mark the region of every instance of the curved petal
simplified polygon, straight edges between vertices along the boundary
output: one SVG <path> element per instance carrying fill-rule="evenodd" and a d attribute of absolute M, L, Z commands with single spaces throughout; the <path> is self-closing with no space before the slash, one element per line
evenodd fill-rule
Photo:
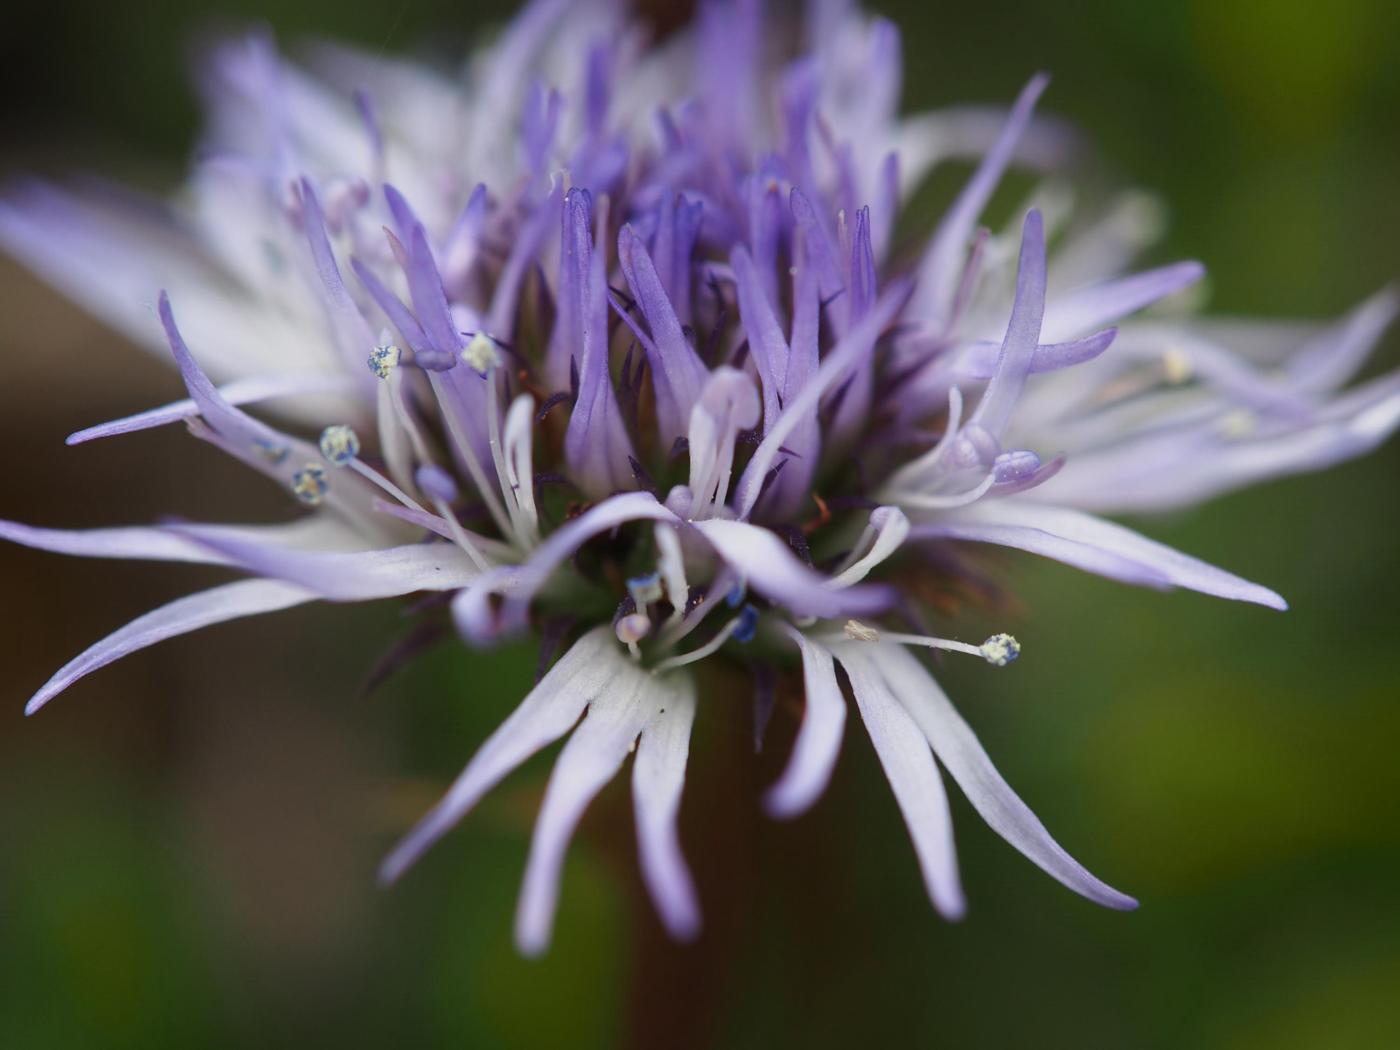
<path fill-rule="evenodd" d="M 32 714 L 78 679 L 122 657 L 168 638 L 191 632 L 203 627 L 244 617 L 283 609 L 315 599 L 316 595 L 300 587 L 274 580 L 244 580 L 214 588 L 178 599 L 136 619 L 91 647 L 60 669 L 26 704 L 26 714 Z"/>
<path fill-rule="evenodd" d="M 228 405 L 237 406 L 281 398 L 306 397 L 311 395 L 349 393 L 354 386 L 353 379 L 346 375 L 306 374 L 307 375 L 263 376 L 235 380 L 216 389 Z M 66 444 L 73 446 L 101 438 L 150 429 L 198 416 L 200 409 L 192 399 L 183 399 L 162 406 L 76 431 L 66 438 Z"/>
<path fill-rule="evenodd" d="M 852 554 L 864 550 L 863 554 L 856 558 L 833 578 L 832 583 L 837 586 L 849 586 L 862 580 L 875 568 L 895 553 L 908 537 L 911 527 L 908 517 L 896 506 L 880 506 L 871 511 L 868 527 Z"/>
<path fill-rule="evenodd" d="M 1136 909 L 1138 901 L 1113 889 L 1087 871 L 1054 840 L 1036 816 L 1001 777 L 969 727 L 934 680 L 913 655 L 899 647 L 877 643 L 856 643 L 837 648 L 837 657 L 849 668 L 848 658 L 881 677 L 931 745 L 935 754 L 986 822 L 1007 841 L 1058 881 L 1096 903 L 1120 910 Z M 878 655 L 849 651 L 863 646 L 878 647 Z"/>
<path fill-rule="evenodd" d="M 133 526 L 75 530 L 42 528 L 0 520 L 0 538 L 32 548 L 73 556 L 182 562 L 201 564 L 226 564 L 228 558 L 199 539 L 223 536 L 288 546 L 342 547 L 354 540 L 354 533 L 338 522 L 320 517 L 308 517 L 283 525 L 232 526 L 216 525 L 186 526 L 181 535 L 165 527 Z"/>
<path fill-rule="evenodd" d="M 707 372 L 688 341 L 649 254 L 630 226 L 624 225 L 619 232 L 618 243 L 619 263 L 629 287 L 651 331 L 652 341 L 642 341 L 650 359 L 662 440 L 668 445 L 685 432 L 689 409 L 699 398 Z"/>
<path fill-rule="evenodd" d="M 763 403 L 763 420 L 765 427 L 771 427 L 780 416 L 782 392 L 785 388 L 789 354 L 789 348 L 748 250 L 740 244 L 731 251 L 730 259 L 734 274 L 741 322 L 760 378 Z"/>
<path fill-rule="evenodd" d="M 531 691 L 505 722 L 486 740 L 443 797 L 382 862 L 379 875 L 382 883 L 394 883 L 424 852 L 474 807 L 481 797 L 533 754 L 562 736 L 577 723 L 585 708 L 601 694 L 616 674 L 618 663 L 610 658 L 618 646 L 609 629 L 601 626 L 580 638 Z"/>
<path fill-rule="evenodd" d="M 696 701 L 694 679 L 683 673 L 654 678 L 647 697 L 647 708 L 657 710 L 641 734 L 634 763 L 632 785 L 642 874 L 662 921 L 673 937 L 690 941 L 700 930 L 700 913 L 694 883 L 680 849 L 677 822 Z"/>
<path fill-rule="evenodd" d="M 231 405 L 214 385 L 195 360 L 176 325 L 168 293 L 161 291 L 158 301 L 158 313 L 178 368 L 194 403 L 206 423 L 227 440 L 247 446 L 257 447 L 274 454 L 284 455 L 293 443 L 286 437 Z"/>
<path fill-rule="evenodd" d="M 943 515 L 934 523 L 917 525 L 912 532 L 913 539 L 945 538 L 995 543 L 1041 554 L 1094 573 L 1129 583 L 1166 589 L 1177 585 L 1215 596 L 1255 603 L 1283 611 L 1288 605 L 1277 593 L 1151 540 L 1120 525 L 1071 509 L 1014 498 L 972 504 Z"/>
<path fill-rule="evenodd" d="M 454 617 L 469 639 L 485 640 L 484 628 L 493 620 L 488 606 L 491 593 L 504 595 L 506 600 L 500 611 L 499 620 L 504 630 L 511 630 L 523 623 L 527 607 L 538 589 L 544 585 L 553 571 L 588 540 L 601 533 L 635 520 L 674 522 L 677 518 L 648 492 L 631 492 L 605 500 L 559 528 L 548 537 L 525 563 L 517 568 L 503 568 L 493 575 L 490 588 L 480 585 L 464 591 L 454 602 Z"/>
<path fill-rule="evenodd" d="M 1102 354 L 1112 344 L 1118 329 L 1110 327 L 1083 338 L 1059 343 L 1041 343 L 1036 346 L 1030 364 L 1030 374 L 1043 374 L 1090 361 Z M 960 378 L 987 380 L 994 376 L 1002 345 L 989 341 L 979 341 L 970 344 L 958 355 L 954 368 Z"/>
<path fill-rule="evenodd" d="M 1013 156 L 1018 141 L 1029 123 L 1036 103 L 1048 84 L 1048 76 L 1038 73 L 1023 89 L 1009 114 L 997 139 L 983 157 L 976 171 L 937 226 L 920 267 L 920 311 L 937 323 L 947 321 L 968 244 L 974 227 Z"/>
<path fill-rule="evenodd" d="M 548 948 L 566 848 L 588 804 L 621 767 L 642 729 L 638 710 L 651 677 L 618 657 L 609 679 L 562 750 L 551 775 L 535 825 L 516 916 L 515 932 L 517 946 L 524 955 L 539 955 Z"/>
<path fill-rule="evenodd" d="M 1048 341 L 1059 341 L 1076 337 L 1087 331 L 1115 322 L 1183 289 L 1200 280 L 1205 268 L 1198 262 L 1186 261 L 1131 275 L 1057 297 L 1046 306 L 1043 328 L 1044 338 Z"/>
<path fill-rule="evenodd" d="M 950 812 L 943 784 L 926 739 L 910 715 L 890 691 L 866 652 L 845 646 L 837 653 L 849 676 L 860 713 L 910 832 L 931 900 L 942 916 L 954 921 L 965 914 L 966 906 L 959 878 Z"/>
<path fill-rule="evenodd" d="M 969 426 L 981 426 L 993 436 L 1000 439 L 1031 370 L 1040 335 L 1045 308 L 1046 273 L 1046 252 L 1043 220 L 1039 211 L 1033 208 L 1024 219 L 1013 307 L 995 371 L 969 422 Z"/>
<path fill-rule="evenodd" d="M 801 562 L 787 543 L 769 530 L 743 522 L 714 519 L 692 524 L 716 550 L 722 559 L 738 572 L 755 591 L 801 615 L 827 617 L 870 614 L 888 608 L 894 597 L 887 587 L 872 585 L 839 587 Z"/>
<path fill-rule="evenodd" d="M 801 649 L 805 698 L 805 711 L 788 765 L 780 778 L 766 793 L 764 803 L 769 814 L 778 818 L 791 818 L 805 812 L 826 788 L 838 757 L 846 718 L 846 706 L 836 679 L 833 659 L 830 651 L 814 642 L 795 629 L 787 627 L 787 632 Z"/>
<path fill-rule="evenodd" d="M 227 535 L 173 527 L 170 532 L 188 538 L 223 556 L 227 561 L 256 574 L 292 582 L 330 601 L 356 601 L 395 596 L 422 590 L 431 591 L 456 590 L 480 576 L 480 571 L 459 547 L 443 543 L 418 544 L 360 552 L 298 551 Z"/>

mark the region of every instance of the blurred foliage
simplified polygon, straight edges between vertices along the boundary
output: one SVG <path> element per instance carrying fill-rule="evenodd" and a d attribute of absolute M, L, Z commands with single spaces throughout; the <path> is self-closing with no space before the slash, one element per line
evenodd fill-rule
<path fill-rule="evenodd" d="M 1400 579 L 1400 448 L 1363 462 L 1226 499 L 1192 514 L 1142 523 L 1154 536 L 1278 588 L 1294 605 L 1286 616 L 1189 595 L 1141 593 L 1016 555 L 1003 560 L 1025 609 L 1008 624 L 1026 646 L 1021 662 L 1001 674 L 950 661 L 942 678 L 1004 771 L 1073 853 L 1144 902 L 1131 916 L 1099 911 L 1042 877 L 954 800 L 970 917 L 948 926 L 928 908 L 905 831 L 863 734 L 853 723 L 833 786 L 811 816 L 782 826 L 759 819 L 754 796 L 782 755 L 747 756 L 742 690 L 715 687 L 698 725 L 683 832 L 705 896 L 707 938 L 688 951 L 666 946 L 638 888 L 625 790 L 614 784 L 589 815 L 569 859 L 554 950 L 541 963 L 519 960 L 509 942 L 515 895 L 548 755 L 509 781 L 392 894 L 374 889 L 375 859 L 529 686 L 535 655 L 525 647 L 487 660 L 444 646 L 367 698 L 359 690 L 368 660 L 401 628 L 392 609 L 321 608 L 218 629 L 107 669 L 30 723 L 18 719 L 23 696 L 78 646 L 189 585 L 195 571 L 93 566 L 5 548 L 1 663 L 10 716 L 0 726 L 0 1045 L 7 1048 L 368 1045 L 508 1047 L 952 1045 L 1358 1050 L 1400 1045 L 1400 791 L 1396 581 Z M 1217 311 L 1331 316 L 1397 276 L 1400 221 L 1400 8 L 1383 0 L 1193 0 L 1180 4 L 988 2 L 975 5 L 882 4 L 904 26 L 908 105 L 1007 100 L 1036 68 L 1055 74 L 1047 105 L 1086 128 L 1119 181 L 1160 192 L 1173 217 L 1163 256 L 1206 259 Z M 189 41 L 212 26 L 264 19 L 287 42 L 311 33 L 452 61 L 457 48 L 506 7 L 427 0 L 356 6 L 317 0 L 162 0 L 54 5 L 18 0 L 1 39 L 6 169 L 86 167 L 159 185 L 175 178 L 198 130 L 195 95 L 184 88 Z M 178 484 L 188 515 L 253 517 L 278 505 L 253 481 L 210 475 L 210 457 L 158 434 L 64 454 L 60 437 L 80 425 L 172 396 L 173 378 L 112 339 L 7 263 L 0 290 L 9 325 L 0 427 L 11 455 L 1 516 L 75 524 L 159 517 Z M 91 373 L 68 386 L 55 363 L 72 357 Z M 1393 333 L 1381 363 L 1400 363 Z"/>

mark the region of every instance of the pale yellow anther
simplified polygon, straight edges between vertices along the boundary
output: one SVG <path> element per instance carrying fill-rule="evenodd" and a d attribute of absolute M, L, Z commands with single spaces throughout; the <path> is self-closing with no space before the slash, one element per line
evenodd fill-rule
<path fill-rule="evenodd" d="M 467 346 L 462 349 L 460 356 L 464 363 L 483 376 L 500 365 L 501 359 L 494 340 L 483 332 L 478 332 L 472 336 Z"/>
<path fill-rule="evenodd" d="M 1194 373 L 1194 366 L 1190 357 L 1185 351 L 1178 347 L 1170 347 L 1162 354 L 1162 364 L 1165 377 L 1167 382 L 1174 385 L 1180 385 L 1190 380 Z"/>
<path fill-rule="evenodd" d="M 878 629 L 850 618 L 844 625 L 844 634 L 853 641 L 876 642 L 881 638 Z"/>
<path fill-rule="evenodd" d="M 1243 438 L 1253 432 L 1257 424 L 1257 420 L 1254 414 L 1247 409 L 1239 408 L 1226 413 L 1219 422 L 1219 431 L 1222 436 L 1231 439 Z"/>

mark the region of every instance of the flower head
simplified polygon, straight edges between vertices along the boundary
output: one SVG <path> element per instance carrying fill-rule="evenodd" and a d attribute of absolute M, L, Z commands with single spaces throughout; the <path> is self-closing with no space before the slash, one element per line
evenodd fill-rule
<path fill-rule="evenodd" d="M 1003 233 L 978 225 L 1006 169 L 1055 167 L 1075 139 L 1033 113 L 1048 81 L 1035 76 L 1001 119 L 960 111 L 900 117 L 897 30 L 838 4 L 815 5 L 804 47 L 783 47 L 788 29 L 749 1 L 706 4 L 691 32 L 655 49 L 617 4 L 537 1 L 472 62 L 466 83 L 346 50 L 323 53 L 313 75 L 282 60 L 260 36 L 225 45 L 210 63 L 211 142 L 167 223 L 41 185 L 17 190 L 0 209 L 0 241 L 114 325 L 172 354 L 189 399 L 74 434 L 70 444 L 175 422 L 279 484 L 306 512 L 293 526 L 179 524 L 69 532 L 0 523 L 7 539 L 69 554 L 216 563 L 246 577 L 157 608 L 82 653 L 33 695 L 31 713 L 86 673 L 153 642 L 227 620 L 311 601 L 361 601 L 443 591 L 464 642 L 484 648 L 543 624 L 566 624 L 564 652 L 383 865 L 393 882 L 525 758 L 565 736 L 534 832 L 516 926 L 523 951 L 547 946 L 565 848 L 587 804 L 630 757 L 641 869 L 663 921 L 678 939 L 695 935 L 702 919 L 676 825 L 703 660 L 799 667 L 807 703 L 788 767 L 763 800 L 773 817 L 800 815 L 826 787 L 843 733 L 845 679 L 906 820 L 934 906 L 951 918 L 964 911 L 941 767 L 997 832 L 1067 887 L 1111 908 L 1136 906 L 1072 859 L 1004 781 L 917 653 L 924 648 L 967 654 L 1004 669 L 1022 650 L 1005 632 L 976 643 L 933 636 L 921 597 L 968 569 L 966 542 L 1027 549 L 1118 581 L 1285 607 L 1277 594 L 1094 515 L 1179 507 L 1256 480 L 1324 466 L 1371 449 L 1400 424 L 1400 376 L 1347 386 L 1398 305 L 1392 292 L 1257 359 L 1230 350 L 1231 328 L 1147 309 L 1200 280 L 1195 262 L 1122 274 L 1154 223 L 1136 196 L 1074 221 L 1059 207 L 1027 207 Z M 892 250 L 903 202 L 933 167 L 958 155 L 977 163 L 961 193 L 911 256 Z"/>

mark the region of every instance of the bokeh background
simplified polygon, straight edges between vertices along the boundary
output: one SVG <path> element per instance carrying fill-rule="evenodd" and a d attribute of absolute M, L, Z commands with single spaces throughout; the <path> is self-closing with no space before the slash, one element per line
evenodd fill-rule
<path fill-rule="evenodd" d="M 21 718 L 22 701 L 66 658 L 131 617 L 207 581 L 203 570 L 91 562 L 0 547 L 0 850 L 0 1045 L 7 1048 L 251 1046 L 692 1047 L 852 1046 L 1354 1048 L 1400 1047 L 1400 606 L 1400 441 L 1373 457 L 1320 476 L 1280 481 L 1182 516 L 1139 523 L 1152 535 L 1278 588 L 1294 605 L 1286 616 L 1194 595 L 1136 592 L 1023 556 L 1005 560 L 1023 607 L 1008 621 L 1026 655 L 1005 673 L 951 662 L 943 679 L 1007 775 L 1073 853 L 1144 904 L 1135 915 L 1099 911 L 1039 874 L 953 799 L 971 916 L 946 925 L 927 906 L 906 834 L 863 732 L 854 722 L 833 785 L 812 814 L 788 826 L 761 820 L 754 799 L 783 754 L 747 755 L 747 711 L 720 688 L 700 715 L 682 833 L 701 883 L 709 931 L 691 950 L 667 946 L 639 892 L 625 791 L 616 783 L 590 814 L 570 856 L 554 950 L 540 963 L 517 959 L 509 941 L 516 889 L 548 757 L 509 780 L 394 893 L 374 888 L 374 863 L 529 686 L 535 654 L 526 646 L 486 661 L 448 644 L 367 696 L 365 670 L 401 626 L 394 608 L 317 607 L 215 629 L 142 653 L 83 682 L 33 720 Z M 1096 138 L 1111 178 L 1160 192 L 1173 220 L 1159 258 L 1206 259 L 1214 309 L 1295 317 L 1333 316 L 1400 275 L 1400 8 L 1386 0 L 1193 0 L 1168 5 L 990 0 L 976 4 L 883 3 L 904 27 L 908 106 L 1009 99 L 1034 69 L 1055 74 L 1047 104 Z M 119 5 L 22 0 L 8 7 L 0 43 L 0 165 L 6 173 L 91 169 L 156 189 L 176 182 L 199 124 L 185 75 L 189 40 L 217 25 L 269 22 L 285 43 L 316 33 L 445 62 L 506 7 L 427 0 L 361 6 L 321 0 L 131 0 Z M 280 495 L 172 429 L 65 450 L 70 430 L 180 395 L 174 372 L 121 342 L 11 261 L 0 258 L 0 516 L 76 527 L 181 513 L 198 518 L 286 516 Z M 1400 364 L 1400 339 L 1391 332 L 1377 366 Z M 952 193 L 962 172 L 947 172 L 927 200 Z M 657 3 L 650 16 L 673 23 L 679 10 Z"/>

